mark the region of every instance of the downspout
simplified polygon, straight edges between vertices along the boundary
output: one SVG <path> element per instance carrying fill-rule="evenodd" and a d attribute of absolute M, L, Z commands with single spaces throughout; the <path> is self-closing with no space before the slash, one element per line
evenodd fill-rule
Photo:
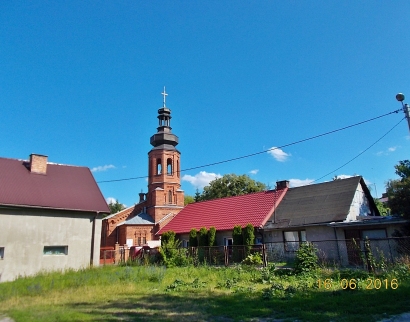
<path fill-rule="evenodd" d="M 95 223 L 97 218 L 99 214 L 98 210 L 96 213 L 96 214 L 93 219 L 92 226 L 91 246 L 90 261 L 90 267 L 93 267 L 94 256 L 94 252 L 95 236 Z"/>

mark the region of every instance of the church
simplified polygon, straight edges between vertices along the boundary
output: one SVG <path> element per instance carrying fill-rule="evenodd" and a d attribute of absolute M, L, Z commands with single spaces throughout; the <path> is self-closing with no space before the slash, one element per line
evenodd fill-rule
<path fill-rule="evenodd" d="M 181 188 L 180 179 L 180 153 L 176 147 L 178 144 L 178 137 L 172 133 L 171 122 L 171 111 L 166 105 L 166 93 L 164 87 L 163 98 L 163 106 L 158 111 L 158 122 L 157 132 L 150 139 L 150 143 L 153 147 L 148 154 L 148 193 L 139 193 L 139 202 L 134 205 L 103 219 L 102 228 L 101 247 L 113 247 L 117 242 L 119 245 L 138 246 L 143 245 L 160 238 L 155 234 L 170 221 L 184 206 L 184 192 Z"/>

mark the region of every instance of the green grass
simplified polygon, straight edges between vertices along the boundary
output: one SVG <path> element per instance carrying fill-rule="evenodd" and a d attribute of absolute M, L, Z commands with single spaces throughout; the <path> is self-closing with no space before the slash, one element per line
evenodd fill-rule
<path fill-rule="evenodd" d="M 49 273 L 0 284 L 0 316 L 4 314 L 18 321 L 172 321 L 258 321 L 254 318 L 267 319 L 278 319 L 306 321 L 378 321 L 388 316 L 410 311 L 410 280 L 408 268 L 402 266 L 380 276 L 369 276 L 366 272 L 348 270 L 340 271 L 322 270 L 302 277 L 293 275 L 288 271 L 271 271 L 243 267 L 223 268 L 201 267 L 169 268 L 153 266 L 143 266 L 125 267 L 107 266 L 102 268 L 86 269 L 77 272 L 71 271 L 64 273 Z M 366 289 L 369 277 L 371 281 L 388 279 L 388 290 L 383 283 L 380 289 Z M 354 279 L 356 283 L 356 290 L 342 290 L 340 281 Z M 397 289 L 391 289 L 391 279 L 397 279 Z M 318 284 L 319 278 L 322 283 L 320 288 Z M 326 289 L 323 283 L 327 279 Z"/>

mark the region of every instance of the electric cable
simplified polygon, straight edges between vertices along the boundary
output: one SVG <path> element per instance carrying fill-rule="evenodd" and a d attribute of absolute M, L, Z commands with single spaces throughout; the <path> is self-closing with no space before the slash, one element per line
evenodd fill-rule
<path fill-rule="evenodd" d="M 308 184 L 311 184 L 318 181 L 319 181 L 325 177 L 339 170 L 354 160 L 367 151 L 381 140 L 386 136 L 395 128 L 406 118 L 404 117 L 396 124 L 382 136 L 372 144 L 368 147 L 353 158 L 336 169 L 313 181 Z"/>
<path fill-rule="evenodd" d="M 203 168 L 216 165 L 230 162 L 251 157 L 272 151 L 277 149 L 281 149 L 287 147 L 301 143 L 315 139 L 354 127 L 376 120 L 401 111 L 401 109 L 396 110 L 373 118 L 350 125 L 337 129 L 307 138 L 273 148 L 250 154 L 242 156 L 215 162 L 193 167 L 180 170 L 179 173 L 201 168 Z M 142 179 L 149 177 L 145 175 L 146 176 L 132 177 L 128 178 L 99 181 L 96 183 L 104 183 L 124 181 Z"/>

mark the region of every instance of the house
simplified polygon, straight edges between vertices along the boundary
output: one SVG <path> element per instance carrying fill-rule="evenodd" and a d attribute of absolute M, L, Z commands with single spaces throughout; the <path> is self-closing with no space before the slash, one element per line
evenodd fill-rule
<path fill-rule="evenodd" d="M 298 249 L 300 241 L 314 241 L 322 257 L 328 260 L 335 260 L 343 265 L 354 264 L 358 263 L 358 256 L 357 247 L 352 239 L 358 242 L 359 248 L 364 245 L 359 243 L 367 237 L 371 239 L 379 239 L 379 243 L 373 243 L 375 251 L 381 251 L 385 248 L 386 253 L 391 254 L 391 246 L 385 241 L 387 237 L 391 237 L 395 230 L 400 228 L 405 221 L 401 218 L 381 217 L 368 188 L 360 175 L 350 178 L 293 188 L 289 188 L 282 201 L 264 225 L 264 240 L 272 256 L 284 257 L 289 256 L 294 256 L 294 252 Z"/>
<path fill-rule="evenodd" d="M 105 214 L 109 213 L 109 209 L 97 185 L 89 168 L 51 163 L 47 162 L 47 156 L 36 154 L 31 154 L 29 160 L 23 160 L 0 158 L 0 220 L 1 224 L 0 243 L 0 281 L 10 281 L 20 276 L 32 275 L 41 271 L 75 269 L 86 267 L 99 264 L 99 251 L 101 231 L 101 217 Z"/>
<path fill-rule="evenodd" d="M 148 193 L 139 193 L 139 203 L 114 214 L 104 218 L 102 226 L 101 246 L 105 248 L 111 247 L 112 249 L 117 244 L 121 245 L 136 246 L 159 243 L 157 232 L 163 226 L 184 207 L 184 192 L 181 188 L 180 177 L 180 153 L 176 148 L 179 142 L 178 137 L 172 133 L 171 122 L 171 111 L 166 105 L 165 99 L 166 95 L 164 87 L 164 94 L 163 106 L 158 111 L 159 126 L 157 127 L 157 131 L 150 139 L 150 143 L 153 147 L 148 154 Z"/>
<path fill-rule="evenodd" d="M 243 228 L 250 223 L 255 227 L 255 243 L 263 243 L 262 229 L 266 222 L 272 215 L 286 193 L 288 189 L 288 181 L 282 181 L 277 183 L 276 189 L 237 196 L 193 203 L 189 204 L 175 216 L 157 233 L 160 235 L 167 231 L 174 231 L 184 247 L 188 247 L 189 233 L 194 227 L 197 231 L 203 227 L 208 229 L 212 226 L 216 228 L 216 244 L 228 246 L 232 245 L 232 233 L 234 226 L 241 225 Z"/>

